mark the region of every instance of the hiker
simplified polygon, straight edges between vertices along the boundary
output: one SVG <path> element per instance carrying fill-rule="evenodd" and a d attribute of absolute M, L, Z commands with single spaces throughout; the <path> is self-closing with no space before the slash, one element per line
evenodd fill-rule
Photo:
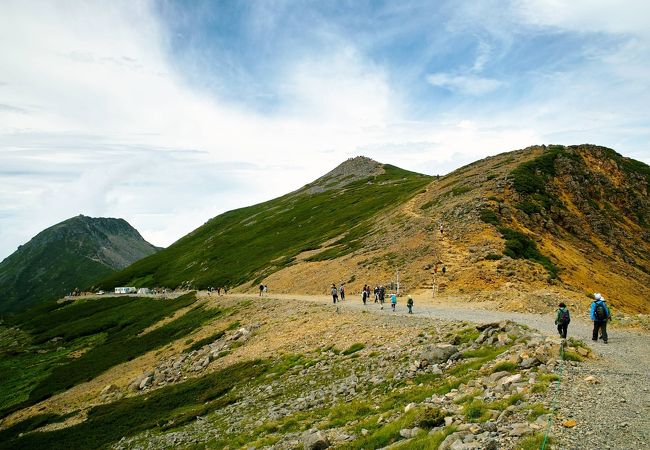
<path fill-rule="evenodd" d="M 263 292 L 265 296 L 268 294 L 268 287 L 269 286 L 265 285 L 264 286 Z"/>
<path fill-rule="evenodd" d="M 362 291 L 362 299 L 364 306 L 366 305 L 368 292 L 367 290 L 367 286 L 365 284 Z"/>
<path fill-rule="evenodd" d="M 557 311 L 556 316 L 555 323 L 557 326 L 558 332 L 561 338 L 566 339 L 568 326 L 570 322 L 570 315 L 565 303 L 561 302 Z"/>
<path fill-rule="evenodd" d="M 444 234 L 444 227 L 442 223 L 441 222 L 439 228 L 441 236 Z"/>
<path fill-rule="evenodd" d="M 597 341 L 599 336 L 599 331 L 601 331 L 603 342 L 607 345 L 608 337 L 606 327 L 608 319 L 610 318 L 610 313 L 608 309 L 603 296 L 599 293 L 594 293 L 594 300 L 590 307 L 590 317 L 594 324 L 592 336 L 592 341 Z"/>
<path fill-rule="evenodd" d="M 375 303 L 378 303 L 379 299 L 379 287 L 377 284 L 374 289 Z"/>
<path fill-rule="evenodd" d="M 340 294 L 340 298 L 342 302 L 343 301 L 345 300 L 345 294 L 344 285 L 341 283 L 339 290 Z"/>
<path fill-rule="evenodd" d="M 442 274 L 445 275 L 446 273 L 446 266 L 443 265 L 442 270 Z"/>
<path fill-rule="evenodd" d="M 397 294 L 393 292 L 390 296 L 391 300 L 391 307 L 394 313 L 396 311 L 397 295 Z"/>
<path fill-rule="evenodd" d="M 335 283 L 332 283 L 331 289 L 331 293 L 333 300 L 333 302 L 335 305 L 338 299 L 338 291 L 336 287 Z"/>
<path fill-rule="evenodd" d="M 407 303 L 408 311 L 409 314 L 412 314 L 412 310 L 413 304 L 414 304 L 413 299 L 411 295 L 408 295 Z"/>
<path fill-rule="evenodd" d="M 264 292 L 264 285 L 262 284 L 260 284 L 259 289 L 259 296 L 262 296 L 263 290 Z"/>

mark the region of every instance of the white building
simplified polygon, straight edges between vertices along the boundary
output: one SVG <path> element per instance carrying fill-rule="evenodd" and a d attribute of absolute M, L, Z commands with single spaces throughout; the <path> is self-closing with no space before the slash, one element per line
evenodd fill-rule
<path fill-rule="evenodd" d="M 136 288 L 134 287 L 116 287 L 115 289 L 115 293 L 118 294 L 129 294 L 136 293 Z"/>

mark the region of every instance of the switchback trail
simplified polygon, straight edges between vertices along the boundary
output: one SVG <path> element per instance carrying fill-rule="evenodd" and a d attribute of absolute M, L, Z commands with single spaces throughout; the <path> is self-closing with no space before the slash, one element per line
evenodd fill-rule
<path fill-rule="evenodd" d="M 609 344 L 591 342 L 591 322 L 579 316 L 579 311 L 573 311 L 568 336 L 580 339 L 590 345 L 596 357 L 579 364 L 566 363 L 558 394 L 558 408 L 554 418 L 551 432 L 552 448 L 561 449 L 646 449 L 650 438 L 650 336 L 644 333 L 614 329 L 609 330 Z M 548 336 L 557 337 L 553 314 L 538 314 L 507 312 L 488 309 L 490 305 L 485 303 L 451 303 L 447 301 L 416 299 L 413 316 L 424 316 L 432 319 L 488 323 L 509 320 L 529 326 Z M 343 311 L 364 310 L 369 313 L 402 316 L 408 315 L 403 296 L 399 301 L 396 314 L 392 312 L 388 301 L 382 311 L 378 304 L 369 302 L 366 307 L 353 295 L 339 306 Z M 331 300 L 324 296 L 292 295 L 270 295 L 281 301 L 305 301 L 331 304 Z M 561 423 L 568 419 L 575 419 L 576 427 L 566 428 Z M 549 389 L 549 404 L 555 390 Z M 586 377 L 594 377 L 595 381 L 586 381 Z"/>

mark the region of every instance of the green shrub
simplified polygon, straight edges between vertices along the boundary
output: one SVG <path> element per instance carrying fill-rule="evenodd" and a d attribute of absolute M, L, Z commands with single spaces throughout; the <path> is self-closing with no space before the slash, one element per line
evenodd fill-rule
<path fill-rule="evenodd" d="M 469 422 L 473 422 L 478 421 L 486 417 L 487 412 L 487 408 L 484 402 L 480 400 L 473 400 L 472 402 L 465 405 L 463 409 L 463 412 L 466 418 Z"/>
<path fill-rule="evenodd" d="M 452 195 L 455 196 L 461 195 L 468 192 L 472 190 L 472 188 L 468 186 L 460 186 L 452 188 Z"/>
<path fill-rule="evenodd" d="M 480 218 L 484 223 L 491 224 L 497 226 L 501 223 L 500 222 L 499 219 L 497 215 L 493 210 L 486 208 L 485 208 L 481 210 L 480 214 Z"/>
<path fill-rule="evenodd" d="M 444 419 L 445 415 L 440 408 L 434 408 L 428 407 L 423 410 L 414 421 L 415 426 L 425 429 L 430 429 L 438 427 L 444 424 Z"/>
<path fill-rule="evenodd" d="M 342 352 L 343 355 L 349 355 L 353 353 L 357 352 L 366 347 L 363 343 L 356 343 L 354 344 L 353 344 L 347 349 Z"/>
<path fill-rule="evenodd" d="M 493 373 L 503 371 L 513 372 L 517 370 L 518 366 L 514 363 L 509 361 L 504 361 L 495 365 L 493 369 L 492 370 Z"/>
<path fill-rule="evenodd" d="M 490 253 L 484 258 L 487 260 L 498 260 L 502 259 L 503 255 L 495 254 L 494 253 Z"/>
<path fill-rule="evenodd" d="M 537 262 L 547 269 L 550 279 L 557 278 L 558 269 L 549 258 L 543 255 L 539 252 L 535 243 L 528 237 L 522 233 L 506 227 L 499 227 L 498 230 L 502 235 L 505 240 L 506 247 L 503 254 L 515 259 L 520 258 L 532 260 Z"/>

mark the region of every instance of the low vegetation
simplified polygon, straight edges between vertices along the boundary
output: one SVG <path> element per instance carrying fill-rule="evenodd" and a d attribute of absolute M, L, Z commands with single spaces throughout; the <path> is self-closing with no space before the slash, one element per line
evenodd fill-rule
<path fill-rule="evenodd" d="M 388 206 L 402 202 L 416 194 L 431 181 L 430 177 L 403 170 L 389 165 L 384 165 L 385 173 L 355 181 L 342 188 L 320 192 L 299 191 L 264 203 L 227 212 L 212 219 L 168 248 L 137 262 L 121 272 L 107 279 L 102 285 L 108 287 L 119 285 L 138 285 L 140 280 L 145 280 L 150 285 L 174 287 L 187 284 L 190 279 L 194 287 L 203 288 L 210 286 L 235 285 L 246 282 L 256 282 L 276 271 L 294 263 L 296 256 L 306 250 L 321 248 L 323 243 L 336 239 L 329 247 L 311 257 L 312 261 L 336 258 L 359 249 L 372 222 L 371 218 Z"/>
<path fill-rule="evenodd" d="M 85 300 L 60 304 L 51 303 L 19 315 L 13 321 L 32 336 L 32 347 L 17 356 L 0 358 L 0 366 L 5 369 L 5 376 L 0 379 L 0 417 L 11 411 L 33 404 L 84 381 L 88 381 L 107 369 L 165 345 L 190 333 L 205 323 L 221 314 L 220 310 L 196 306 L 176 319 L 150 331 L 143 333 L 147 328 L 182 308 L 192 306 L 196 301 L 194 292 L 171 300 L 155 300 L 132 297 L 109 297 L 98 300 Z M 78 357 L 69 358 L 70 352 L 83 350 Z"/>

